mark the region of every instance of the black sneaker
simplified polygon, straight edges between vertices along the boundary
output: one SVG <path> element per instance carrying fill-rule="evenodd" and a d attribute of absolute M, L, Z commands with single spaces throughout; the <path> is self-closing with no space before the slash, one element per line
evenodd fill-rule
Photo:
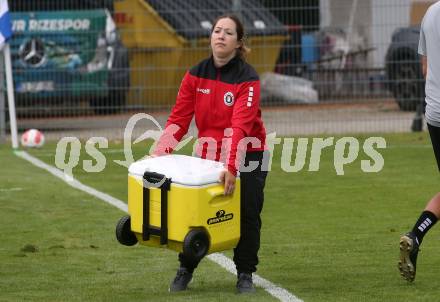
<path fill-rule="evenodd" d="M 244 273 L 239 273 L 238 276 L 238 278 L 236 286 L 238 293 L 242 294 L 245 293 L 253 293 L 256 291 L 253 285 L 252 276 L 252 274 Z"/>
<path fill-rule="evenodd" d="M 411 232 L 410 232 L 400 238 L 400 259 L 398 265 L 399 271 L 403 278 L 410 282 L 414 281 L 416 273 L 416 268 L 417 258 L 419 250 L 419 245 L 417 241 L 416 236 Z"/>
<path fill-rule="evenodd" d="M 171 292 L 175 292 L 187 290 L 188 285 L 192 279 L 192 273 L 189 272 L 186 268 L 182 267 L 180 268 L 179 268 L 175 277 L 173 281 L 170 285 L 169 291 Z"/>

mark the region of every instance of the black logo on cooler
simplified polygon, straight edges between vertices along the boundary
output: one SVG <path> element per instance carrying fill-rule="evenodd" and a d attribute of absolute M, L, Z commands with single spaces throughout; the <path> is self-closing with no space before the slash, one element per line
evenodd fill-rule
<path fill-rule="evenodd" d="M 210 218 L 207 220 L 207 224 L 210 225 L 219 223 L 227 221 L 233 219 L 233 213 L 231 213 L 225 214 L 227 213 L 223 210 L 219 210 L 216 214 L 216 217 Z"/>

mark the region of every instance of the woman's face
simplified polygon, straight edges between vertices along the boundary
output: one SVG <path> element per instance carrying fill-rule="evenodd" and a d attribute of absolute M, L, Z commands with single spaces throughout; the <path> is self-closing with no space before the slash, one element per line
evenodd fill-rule
<path fill-rule="evenodd" d="M 236 49 L 240 47 L 240 43 L 237 39 L 237 35 L 236 26 L 235 22 L 231 19 L 227 18 L 219 19 L 215 26 L 211 35 L 211 46 L 214 56 L 221 58 L 228 57 L 235 53 Z"/>

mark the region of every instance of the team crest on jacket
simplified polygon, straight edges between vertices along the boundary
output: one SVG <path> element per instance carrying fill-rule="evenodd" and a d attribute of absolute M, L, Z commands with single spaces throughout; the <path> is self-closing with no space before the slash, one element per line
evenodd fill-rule
<path fill-rule="evenodd" d="M 234 96 L 232 92 L 226 92 L 224 95 L 224 101 L 225 105 L 230 106 L 232 106 L 234 103 Z"/>

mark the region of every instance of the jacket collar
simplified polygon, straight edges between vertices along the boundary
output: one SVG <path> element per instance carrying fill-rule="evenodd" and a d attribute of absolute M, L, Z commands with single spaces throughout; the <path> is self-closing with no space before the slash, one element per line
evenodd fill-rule
<path fill-rule="evenodd" d="M 210 59 L 211 63 L 214 68 L 219 70 L 220 71 L 226 71 L 231 69 L 231 67 L 236 65 L 236 64 L 242 60 L 238 55 L 237 55 L 231 59 L 228 63 L 223 66 L 219 68 L 216 67 L 214 63 L 213 55 L 211 55 Z"/>

